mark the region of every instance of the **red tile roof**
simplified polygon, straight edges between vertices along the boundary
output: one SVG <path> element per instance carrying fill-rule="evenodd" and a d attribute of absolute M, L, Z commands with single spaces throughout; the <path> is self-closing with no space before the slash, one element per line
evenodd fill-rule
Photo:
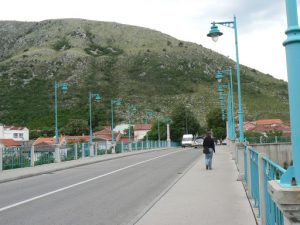
<path fill-rule="evenodd" d="M 20 127 L 10 126 L 4 126 L 4 129 L 13 130 L 21 130 L 26 129 L 24 127 Z"/>
<path fill-rule="evenodd" d="M 20 142 L 18 142 L 12 139 L 0 139 L 0 144 L 2 144 L 6 147 L 14 147 L 21 146 Z"/>
<path fill-rule="evenodd" d="M 280 119 L 268 119 L 266 120 L 257 120 L 256 123 L 258 125 L 268 125 L 279 124 L 283 124 L 283 121 Z"/>
<path fill-rule="evenodd" d="M 105 127 L 103 130 L 99 131 L 93 133 L 94 136 L 109 135 L 111 136 L 112 132 L 110 127 Z"/>
<path fill-rule="evenodd" d="M 65 136 L 65 139 L 67 143 L 75 143 L 84 142 L 88 142 L 90 139 L 90 137 L 88 136 Z"/>
<path fill-rule="evenodd" d="M 134 126 L 134 130 L 151 130 L 152 124 L 135 124 Z"/>
<path fill-rule="evenodd" d="M 52 145 L 56 144 L 56 138 L 54 137 L 43 137 L 36 139 L 33 144 L 34 145 Z M 63 137 L 59 137 L 59 143 L 63 143 L 61 142 L 64 140 L 66 139 Z"/>

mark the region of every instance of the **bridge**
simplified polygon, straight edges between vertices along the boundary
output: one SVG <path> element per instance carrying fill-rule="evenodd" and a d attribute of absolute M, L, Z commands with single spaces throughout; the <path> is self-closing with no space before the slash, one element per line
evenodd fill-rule
<path fill-rule="evenodd" d="M 177 147 L 166 146 L 153 149 L 135 150 L 114 154 L 95 155 L 75 160 L 41 165 L 33 167 L 5 170 L 0 173 L 0 206 L 1 224 L 79 224 L 128 225 L 132 224 L 145 225 L 156 224 L 160 225 L 206 224 L 237 224 L 246 225 L 265 224 L 276 225 L 289 224 L 282 211 L 272 199 L 270 192 L 269 183 L 280 178 L 285 171 L 280 165 L 289 160 L 291 156 L 291 143 L 274 143 L 262 144 L 236 143 L 229 140 L 227 145 L 218 145 L 214 157 L 213 170 L 206 170 L 204 163 L 204 157 L 201 149 L 184 149 Z"/>

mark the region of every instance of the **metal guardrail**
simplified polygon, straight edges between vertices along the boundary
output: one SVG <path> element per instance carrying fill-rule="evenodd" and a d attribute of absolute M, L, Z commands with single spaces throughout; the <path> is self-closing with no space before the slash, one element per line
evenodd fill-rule
<path fill-rule="evenodd" d="M 259 210 L 260 212 L 260 202 L 259 183 L 259 178 L 258 163 L 258 159 L 259 153 L 252 148 L 250 148 L 250 167 L 251 185 L 251 196 L 253 197 L 254 201 L 254 207 L 257 207 Z"/>
<path fill-rule="evenodd" d="M 251 196 L 254 201 L 254 207 L 257 207 L 259 212 L 259 218 L 262 213 L 264 216 L 265 225 L 284 225 L 284 219 L 282 211 L 278 208 L 276 204 L 272 199 L 268 191 L 268 181 L 275 180 L 279 180 L 283 174 L 286 170 L 272 161 L 267 157 L 255 150 L 253 147 L 247 146 L 248 156 L 250 157 L 249 161 L 245 160 L 243 161 L 251 163 L 249 166 L 250 170 L 247 176 L 245 170 L 245 179 L 246 175 L 250 181 L 249 185 Z M 265 207 L 261 208 L 262 203 Z M 246 153 L 243 157 L 247 157 Z M 246 165 L 245 168 L 249 167 Z M 262 160 L 262 163 L 259 161 Z M 262 184 L 259 183 L 262 182 Z"/>
<path fill-rule="evenodd" d="M 0 171 L 5 170 L 28 167 L 37 165 L 48 164 L 56 162 L 75 160 L 82 158 L 112 153 L 112 148 L 105 143 L 98 142 L 100 143 L 95 142 L 92 149 L 89 143 L 84 143 L 70 144 L 58 146 L 54 145 L 40 145 L 32 147 L 22 147 L 6 148 L 0 149 Z M 140 141 L 129 143 L 118 143 L 115 147 L 115 153 L 118 153 L 132 151 L 137 151 L 149 149 L 162 148 L 168 147 L 168 141 L 150 141 Z M 174 142 L 171 142 L 171 147 L 178 147 L 178 144 Z"/>
<path fill-rule="evenodd" d="M 286 170 L 281 167 L 273 162 L 269 159 L 265 157 L 263 157 L 264 165 L 264 188 L 265 204 L 266 224 L 269 225 L 284 225 L 283 213 L 281 211 L 277 206 L 270 196 L 269 192 L 268 191 L 268 181 L 273 180 L 279 180 L 281 176 Z"/>

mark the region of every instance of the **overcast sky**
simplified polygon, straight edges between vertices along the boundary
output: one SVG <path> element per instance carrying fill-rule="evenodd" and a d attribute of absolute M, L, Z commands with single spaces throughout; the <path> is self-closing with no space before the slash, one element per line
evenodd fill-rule
<path fill-rule="evenodd" d="M 233 20 L 233 14 L 237 16 L 240 59 L 241 64 L 254 68 L 262 72 L 267 73 L 279 79 L 287 80 L 285 57 L 285 51 L 282 44 L 286 37 L 284 33 L 287 27 L 286 23 L 285 0 L 249 0 L 87 0 L 83 1 L 59 0 L 9 0 L 1 2 L 1 9 L 0 20 L 39 21 L 47 19 L 70 18 L 77 18 L 90 19 L 100 21 L 110 21 L 145 27 L 157 30 L 170 35 L 178 39 L 197 43 L 230 57 L 235 60 L 234 34 L 233 29 L 222 27 L 218 27 L 224 34 L 216 44 L 206 36 L 210 28 L 211 21 L 229 21 Z"/>

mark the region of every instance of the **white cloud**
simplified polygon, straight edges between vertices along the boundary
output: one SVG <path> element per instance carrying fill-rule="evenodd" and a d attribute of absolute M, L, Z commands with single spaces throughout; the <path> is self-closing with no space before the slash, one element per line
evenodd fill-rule
<path fill-rule="evenodd" d="M 1 9 L 0 20 L 40 21 L 46 19 L 67 18 L 79 18 L 96 20 L 101 21 L 111 21 L 145 27 L 161 31 L 181 40 L 195 42 L 209 48 L 235 59 L 235 51 L 233 31 L 228 28 L 220 27 L 224 34 L 218 43 L 213 43 L 206 35 L 210 27 L 210 22 L 214 21 L 223 21 L 232 20 L 234 12 L 237 16 L 238 24 L 240 55 L 240 63 L 270 74 L 281 79 L 287 80 L 286 75 L 284 50 L 282 43 L 285 38 L 284 32 L 286 28 L 284 1 L 272 1 L 272 3 L 268 0 L 229 0 L 225 1 L 221 0 L 119 0 L 87 0 L 83 1 L 51 0 L 10 0 L 1 3 Z"/>

